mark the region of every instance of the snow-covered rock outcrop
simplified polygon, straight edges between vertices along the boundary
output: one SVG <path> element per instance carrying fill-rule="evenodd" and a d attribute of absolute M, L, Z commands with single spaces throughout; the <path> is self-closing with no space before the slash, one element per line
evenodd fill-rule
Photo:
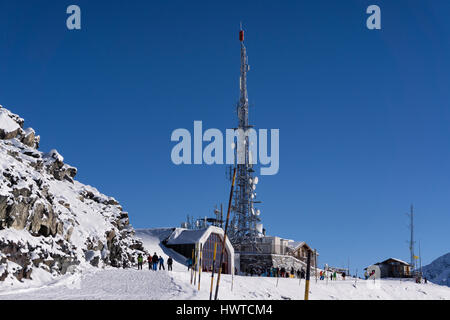
<path fill-rule="evenodd" d="M 134 263 L 135 252 L 143 250 L 142 243 L 134 237 L 134 230 L 129 223 L 128 215 L 114 198 L 103 195 L 94 188 L 80 183 L 74 179 L 77 169 L 64 163 L 64 158 L 55 150 L 45 153 L 37 150 L 40 139 L 31 128 L 23 129 L 24 120 L 6 109 L 0 106 L 0 281 L 21 281 L 25 279 L 33 279 L 33 271 L 38 274 L 45 270 L 55 277 L 75 269 L 80 264 L 89 264 L 95 266 L 110 265 L 114 267 L 127 267 Z"/>
<path fill-rule="evenodd" d="M 437 284 L 441 285 L 445 285 L 450 287 L 450 252 L 433 261 L 432 263 L 428 265 L 423 267 L 423 275 L 430 281 Z"/>

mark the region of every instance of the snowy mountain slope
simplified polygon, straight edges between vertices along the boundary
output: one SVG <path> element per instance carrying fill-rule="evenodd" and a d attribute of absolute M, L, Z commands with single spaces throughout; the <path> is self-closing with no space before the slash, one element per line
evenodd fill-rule
<path fill-rule="evenodd" d="M 450 252 L 433 261 L 432 263 L 428 265 L 423 267 L 423 272 L 424 276 L 430 281 L 437 284 L 449 286 L 450 288 Z"/>
<path fill-rule="evenodd" d="M 64 163 L 64 158 L 55 150 L 45 153 L 37 151 L 40 139 L 31 128 L 23 129 L 24 120 L 6 109 L 0 106 L 0 287 L 10 286 L 24 287 L 21 282 L 45 283 L 69 272 L 73 272 L 78 268 L 84 268 L 88 265 L 97 266 L 110 265 L 116 267 L 128 267 L 133 262 L 136 251 L 142 249 L 142 244 L 134 238 L 134 231 L 129 222 L 128 215 L 114 198 L 103 195 L 96 189 L 74 180 L 77 169 Z"/>
<path fill-rule="evenodd" d="M 94 271 L 71 275 L 49 286 L 35 289 L 29 289 L 18 291 L 0 291 L 0 299 L 117 299 L 164 300 L 168 299 L 177 300 L 208 300 L 211 280 L 211 273 L 202 273 L 200 292 L 196 286 L 190 284 L 190 274 L 184 264 L 175 262 L 174 272 L 162 271 L 139 270 L 135 268 L 121 269 L 108 268 L 104 269 L 92 268 Z M 430 283 L 426 284 L 417 284 L 412 280 L 380 280 L 378 288 L 373 286 L 373 280 L 348 279 L 344 281 L 311 281 L 310 292 L 310 300 L 410 300 L 415 299 L 450 300 L 450 288 Z M 220 300 L 300 300 L 304 299 L 305 281 L 297 279 L 249 277 L 239 276 L 222 275 L 219 296 Z M 148 252 L 157 254 L 167 258 L 167 252 L 160 242 L 171 229 L 154 229 L 152 230 L 137 230 L 136 234 L 143 240 L 144 245 Z"/>

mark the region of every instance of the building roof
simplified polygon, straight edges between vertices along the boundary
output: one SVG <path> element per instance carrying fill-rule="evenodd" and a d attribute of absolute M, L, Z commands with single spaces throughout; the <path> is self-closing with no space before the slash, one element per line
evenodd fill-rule
<path fill-rule="evenodd" d="M 207 230 L 208 229 L 202 229 L 196 230 L 188 229 L 176 228 L 167 240 L 167 244 L 171 245 L 184 244 L 190 244 L 199 242 Z"/>
<path fill-rule="evenodd" d="M 288 248 L 295 251 L 304 246 L 305 246 L 311 251 L 315 251 L 304 241 L 299 241 L 301 242 L 295 241 L 290 240 L 287 245 Z M 320 255 L 318 254 L 320 253 L 316 252 L 317 255 Z"/>
<path fill-rule="evenodd" d="M 382 264 L 386 263 L 390 261 L 394 261 L 404 265 L 410 266 L 410 264 L 402 260 L 394 258 L 391 258 L 387 259 L 381 262 L 375 264 Z"/>
<path fill-rule="evenodd" d="M 402 260 L 394 258 L 389 258 L 385 260 L 384 261 L 375 263 L 375 265 L 379 265 L 388 263 L 389 261 L 393 261 L 397 262 L 406 266 L 410 266 L 410 264 Z M 364 269 L 365 271 L 368 267 Z"/>
<path fill-rule="evenodd" d="M 291 248 L 295 250 L 302 246 L 306 244 L 306 242 L 304 241 L 289 241 L 287 246 L 290 248 Z"/>
<path fill-rule="evenodd" d="M 212 233 L 216 233 L 223 239 L 224 234 L 224 230 L 221 228 L 213 226 L 208 227 L 203 229 L 196 229 L 196 230 L 180 228 L 176 228 L 169 237 L 165 241 L 167 245 L 176 245 L 189 244 L 202 243 L 206 241 Z M 233 250 L 234 255 L 234 250 L 230 241 L 228 237 L 226 240 L 228 246 Z"/>

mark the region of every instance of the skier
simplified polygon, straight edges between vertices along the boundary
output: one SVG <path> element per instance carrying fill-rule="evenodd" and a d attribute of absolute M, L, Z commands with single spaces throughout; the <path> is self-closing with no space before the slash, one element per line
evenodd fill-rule
<path fill-rule="evenodd" d="M 187 261 L 188 271 L 192 268 L 193 262 L 191 258 L 190 257 Z"/>
<path fill-rule="evenodd" d="M 140 252 L 137 259 L 138 263 L 138 270 L 142 270 L 143 261 L 143 257 L 141 253 Z"/>
<path fill-rule="evenodd" d="M 165 269 L 164 264 L 164 260 L 161 255 L 159 258 L 159 270 L 161 270 L 161 267 L 164 271 Z"/>
<path fill-rule="evenodd" d="M 369 279 L 368 278 L 368 274 L 366 270 L 364 274 L 365 280 Z"/>
<path fill-rule="evenodd" d="M 335 270 L 333 274 L 334 281 L 338 280 L 337 279 L 337 274 Z"/>
<path fill-rule="evenodd" d="M 300 278 L 301 278 L 301 272 L 302 271 L 298 270 L 297 270 L 296 274 L 297 272 L 297 277 Z"/>
<path fill-rule="evenodd" d="M 282 267 L 281 270 L 281 277 L 283 277 L 284 279 L 286 272 L 286 271 L 284 267 Z"/>
<path fill-rule="evenodd" d="M 346 272 L 342 273 L 342 277 L 345 282 L 345 280 L 346 274 L 344 273 Z"/>
<path fill-rule="evenodd" d="M 150 254 L 147 259 L 149 268 L 150 271 L 152 268 L 152 257 Z"/>
<path fill-rule="evenodd" d="M 173 259 L 170 257 L 169 257 L 167 262 L 168 270 L 168 271 L 172 271 L 172 269 Z"/>
<path fill-rule="evenodd" d="M 323 277 L 323 271 L 320 271 L 320 278 L 318 279 L 323 280 L 324 275 Z"/>
<path fill-rule="evenodd" d="M 155 253 L 157 252 L 155 252 L 152 258 L 153 270 L 153 271 L 157 271 L 157 269 L 159 258 L 157 254 Z"/>

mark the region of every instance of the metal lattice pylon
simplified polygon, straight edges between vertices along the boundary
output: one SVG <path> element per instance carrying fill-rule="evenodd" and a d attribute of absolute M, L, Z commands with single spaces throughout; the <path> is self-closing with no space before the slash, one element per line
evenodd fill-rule
<path fill-rule="evenodd" d="M 259 233 L 257 226 L 260 222 L 259 211 L 254 207 L 256 195 L 254 191 L 257 182 L 254 177 L 254 172 L 251 157 L 249 136 L 244 133 L 244 146 L 240 151 L 238 156 L 238 148 L 235 148 L 235 165 L 237 169 L 236 185 L 233 197 L 233 203 L 232 210 L 233 216 L 229 233 L 230 240 L 239 252 L 242 245 L 251 245 L 255 243 Z M 247 88 L 247 73 L 249 70 L 248 60 L 246 50 L 244 43 L 244 32 L 241 28 L 239 35 L 241 47 L 240 86 L 240 98 L 237 105 L 238 127 L 236 128 L 239 132 L 248 133 L 246 132 L 254 126 L 249 125 L 249 108 Z"/>

